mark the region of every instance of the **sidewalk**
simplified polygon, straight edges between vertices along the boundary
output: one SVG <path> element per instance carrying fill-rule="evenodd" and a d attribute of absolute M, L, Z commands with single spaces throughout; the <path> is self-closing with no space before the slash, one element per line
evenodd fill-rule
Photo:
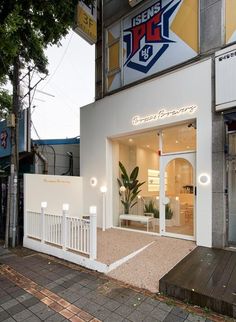
<path fill-rule="evenodd" d="M 12 322 L 17 321 L 31 322 L 38 321 L 58 322 L 63 321 L 81 322 L 86 321 L 96 322 L 100 321 L 113 322 L 137 322 L 141 321 L 150 322 L 187 322 L 234 321 L 229 318 L 211 314 L 197 308 L 172 301 L 172 300 L 134 289 L 101 274 L 84 269 L 79 266 L 26 250 L 22 250 L 12 253 L 0 248 L 0 321 Z"/>

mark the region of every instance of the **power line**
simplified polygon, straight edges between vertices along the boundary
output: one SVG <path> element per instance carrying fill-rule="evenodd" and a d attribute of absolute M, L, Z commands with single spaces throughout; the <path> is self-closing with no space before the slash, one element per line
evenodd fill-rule
<path fill-rule="evenodd" d="M 75 34 L 73 33 L 72 32 L 68 43 L 66 48 L 65 49 L 61 58 L 56 68 L 49 78 L 45 85 L 41 88 L 44 89 L 52 79 L 54 75 L 55 75 L 61 64 L 67 52 L 73 36 Z"/>

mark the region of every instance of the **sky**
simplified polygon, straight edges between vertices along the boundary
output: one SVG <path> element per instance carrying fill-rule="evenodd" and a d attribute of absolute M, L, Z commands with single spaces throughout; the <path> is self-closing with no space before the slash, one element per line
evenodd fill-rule
<path fill-rule="evenodd" d="M 88 104 L 94 101 L 95 93 L 95 46 L 90 45 L 75 33 L 72 31 L 61 41 L 62 47 L 53 46 L 47 49 L 46 54 L 49 61 L 48 70 L 49 68 L 49 76 L 38 85 L 34 97 L 32 104 L 32 129 L 31 134 L 33 139 L 47 139 L 70 138 L 75 137 L 80 135 L 80 107 Z M 32 86 L 37 80 L 36 75 L 33 79 Z M 41 93 L 42 91 L 48 94 Z"/>

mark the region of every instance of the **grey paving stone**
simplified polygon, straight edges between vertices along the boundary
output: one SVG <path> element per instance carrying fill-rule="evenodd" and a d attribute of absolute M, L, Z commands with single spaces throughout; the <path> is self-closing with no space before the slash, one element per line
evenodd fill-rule
<path fill-rule="evenodd" d="M 136 310 L 133 312 L 127 317 L 130 321 L 137 322 L 145 321 L 146 316 L 147 318 L 147 313 L 142 312 L 137 310 Z"/>
<path fill-rule="evenodd" d="M 93 313 L 101 308 L 101 307 L 100 305 L 90 301 L 91 302 L 88 302 L 86 306 L 83 308 L 86 312 L 92 314 L 93 316 Z"/>
<path fill-rule="evenodd" d="M 93 317 L 94 316 L 98 319 L 102 320 L 102 321 L 109 317 L 111 315 L 111 311 L 110 311 L 103 307 L 101 307 L 93 313 Z"/>
<path fill-rule="evenodd" d="M 27 300 L 21 302 L 22 304 L 23 305 L 28 308 L 29 307 L 30 307 L 40 302 L 37 298 L 33 297 L 32 298 L 26 299 Z"/>
<path fill-rule="evenodd" d="M 10 315 L 7 311 L 3 310 L 0 312 L 0 321 L 4 321 L 6 319 L 10 318 Z"/>
<path fill-rule="evenodd" d="M 2 308 L 6 310 L 7 309 L 20 303 L 15 299 L 12 299 L 2 304 L 1 305 Z"/>
<path fill-rule="evenodd" d="M 157 319 L 152 316 L 148 316 L 145 318 L 145 322 L 161 322 L 161 321 Z"/>
<path fill-rule="evenodd" d="M 16 314 L 25 310 L 25 308 L 22 304 L 18 303 L 18 304 L 11 307 L 7 309 L 8 313 L 12 316 Z"/>
<path fill-rule="evenodd" d="M 164 322 L 184 322 L 184 319 L 174 314 L 169 313 L 165 319 L 164 318 Z"/>
<path fill-rule="evenodd" d="M 107 298 L 105 296 L 101 295 L 95 295 L 97 296 L 93 297 L 92 301 L 93 299 L 93 303 L 94 302 L 100 305 L 104 305 L 107 301 Z"/>
<path fill-rule="evenodd" d="M 146 303 L 150 304 L 154 306 L 158 306 L 161 302 L 158 300 L 154 298 L 148 297 L 144 300 L 144 303 Z"/>
<path fill-rule="evenodd" d="M 80 295 L 80 296 L 84 296 L 90 293 L 91 291 L 91 290 L 85 287 L 81 287 L 83 288 L 79 288 L 79 289 L 74 291 L 74 293 Z"/>
<path fill-rule="evenodd" d="M 55 311 L 54 311 L 47 307 L 47 309 L 44 309 L 40 311 L 35 313 L 35 315 L 39 317 L 40 319 L 44 321 L 45 320 L 52 315 L 55 314 Z"/>
<path fill-rule="evenodd" d="M 140 294 L 136 295 L 127 299 L 126 303 L 125 301 L 126 305 L 137 306 L 141 304 L 145 299 L 146 298 L 141 295 L 143 294 L 138 295 Z"/>
<path fill-rule="evenodd" d="M 137 310 L 141 310 L 140 311 L 149 313 L 154 310 L 155 306 L 152 305 L 145 302 L 142 302 L 137 308 Z"/>
<path fill-rule="evenodd" d="M 47 307 L 44 303 L 40 302 L 30 307 L 27 308 L 34 313 L 36 313 L 42 310 L 47 308 Z"/>
<path fill-rule="evenodd" d="M 113 312 L 114 313 L 112 313 L 103 321 L 108 322 L 123 322 L 123 317 L 122 317 L 119 315 Z"/>
<path fill-rule="evenodd" d="M 52 292 L 57 293 L 64 291 L 65 291 L 65 288 L 59 285 L 56 286 L 52 288 L 51 289 Z"/>
<path fill-rule="evenodd" d="M 109 310 L 111 311 L 115 311 L 117 308 L 121 306 L 121 304 L 120 303 L 116 301 L 111 299 L 107 299 L 107 300 L 103 306 Z"/>
<path fill-rule="evenodd" d="M 41 322 L 42 320 L 36 316 L 34 315 L 33 315 L 28 318 L 23 321 L 25 322 Z"/>
<path fill-rule="evenodd" d="M 149 314 L 160 321 L 164 321 L 164 320 L 167 316 L 170 313 L 159 308 L 159 306 L 158 306 Z"/>
<path fill-rule="evenodd" d="M 28 318 L 34 314 L 30 311 L 26 309 L 27 310 L 21 311 L 21 312 L 14 315 L 13 314 L 13 318 L 17 321 L 22 322 L 20 321 L 24 321 Z"/>
<path fill-rule="evenodd" d="M 115 313 L 119 314 L 120 315 L 125 318 L 132 313 L 135 309 L 134 307 L 128 306 L 127 306 L 123 304 L 124 305 L 121 305 L 117 310 L 116 308 Z"/>
<path fill-rule="evenodd" d="M 31 294 L 27 293 L 25 294 L 20 296 L 16 298 L 17 301 L 21 303 L 22 302 L 31 298 L 33 298 L 33 296 Z"/>
<path fill-rule="evenodd" d="M 166 304 L 165 302 L 160 302 L 160 304 L 158 306 L 159 308 L 165 311 L 170 312 L 173 308 L 174 306 Z"/>
<path fill-rule="evenodd" d="M 0 305 L 1 305 L 13 299 L 10 295 L 6 295 L 0 298 Z"/>
<path fill-rule="evenodd" d="M 186 319 L 188 315 L 188 312 L 184 310 L 183 309 L 178 307 L 174 307 L 170 312 L 172 314 L 174 314 L 181 318 Z"/>
<path fill-rule="evenodd" d="M 18 289 L 15 291 L 9 294 L 14 298 L 16 298 L 22 295 L 26 294 L 27 293 L 23 290 L 19 288 L 20 289 Z"/>
<path fill-rule="evenodd" d="M 15 321 L 11 316 L 10 318 L 6 318 L 8 319 L 1 321 L 4 322 L 15 322 Z"/>
<path fill-rule="evenodd" d="M 53 315 L 52 315 L 45 320 L 47 322 L 61 322 L 65 320 L 65 318 L 61 315 L 57 313 Z"/>
<path fill-rule="evenodd" d="M 206 320 L 206 318 L 190 313 L 187 317 L 187 321 L 190 322 L 205 322 Z"/>
<path fill-rule="evenodd" d="M 78 301 L 74 302 L 74 306 L 75 305 L 80 308 L 83 308 L 90 303 L 89 299 L 85 298 L 80 298 Z"/>

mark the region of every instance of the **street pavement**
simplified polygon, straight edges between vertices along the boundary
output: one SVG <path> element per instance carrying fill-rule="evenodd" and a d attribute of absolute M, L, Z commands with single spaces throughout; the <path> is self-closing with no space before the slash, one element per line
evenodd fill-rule
<path fill-rule="evenodd" d="M 111 322 L 137 322 L 141 321 L 150 322 L 200 322 L 223 321 L 235 321 L 229 318 L 220 316 L 204 310 L 166 298 L 133 288 L 111 279 L 104 275 L 87 270 L 79 266 L 51 257 L 23 249 L 12 252 L 0 247 L 0 321 L 11 322 L 17 321 L 32 322 L 42 321 L 53 322 L 69 321 L 74 322 L 96 322 L 100 321 Z"/>

